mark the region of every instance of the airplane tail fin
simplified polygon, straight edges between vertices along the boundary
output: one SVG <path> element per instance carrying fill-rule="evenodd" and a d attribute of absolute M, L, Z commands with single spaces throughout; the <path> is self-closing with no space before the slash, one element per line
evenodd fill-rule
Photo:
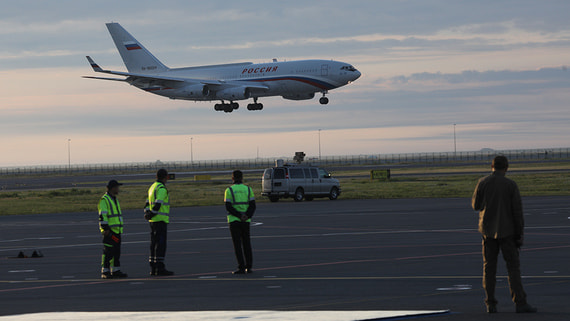
<path fill-rule="evenodd" d="M 118 23 L 107 23 L 106 25 L 108 29 L 128 71 L 134 73 L 146 73 L 150 74 L 166 71 L 170 69 L 163 64 L 155 57 L 139 42 Z"/>

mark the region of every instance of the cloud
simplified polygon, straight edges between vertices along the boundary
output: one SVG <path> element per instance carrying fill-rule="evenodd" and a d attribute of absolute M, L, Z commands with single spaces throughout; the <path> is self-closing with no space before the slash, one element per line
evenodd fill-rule
<path fill-rule="evenodd" d="M 319 127 L 329 133 L 327 154 L 417 151 L 448 149 L 450 125 L 457 122 L 464 148 L 523 146 L 527 144 L 555 144 L 568 135 L 570 88 L 569 73 L 561 67 L 569 64 L 570 32 L 567 16 L 570 6 L 567 1 L 468 1 L 304 1 L 270 2 L 258 0 L 193 2 L 169 0 L 103 1 L 88 2 L 60 0 L 55 11 L 51 2 L 23 0 L 3 3 L 0 13 L 0 73 L 4 83 L 0 97 L 0 135 L 17 139 L 22 150 L 39 150 L 44 146 L 63 143 L 61 153 L 38 153 L 54 161 L 64 153 L 67 136 L 73 136 L 76 152 L 85 140 L 82 161 L 89 161 L 91 151 L 110 146 L 124 159 L 144 157 L 135 149 L 146 141 L 168 145 L 170 154 L 181 157 L 186 135 L 200 136 L 212 149 L 200 153 L 223 158 L 241 154 L 239 149 L 250 150 L 249 141 L 259 142 L 266 154 L 315 147 L 310 139 Z M 215 113 L 212 104 L 170 100 L 142 92 L 125 84 L 84 79 L 79 76 L 93 74 L 84 56 L 91 54 L 102 67 L 115 70 L 126 70 L 103 23 L 117 20 L 167 65 L 174 67 L 244 61 L 263 62 L 275 57 L 281 60 L 317 58 L 341 60 L 355 65 L 364 75 L 354 84 L 329 92 L 330 104 L 322 107 L 317 101 L 286 101 L 278 97 L 261 99 L 266 108 L 261 112 L 246 112 L 243 107 L 233 114 Z M 18 156 L 18 144 L 11 146 L 9 154 Z"/>
<path fill-rule="evenodd" d="M 408 76 L 404 75 L 395 76 L 387 80 L 380 78 L 374 82 L 381 84 L 387 82 L 393 84 L 428 83 L 452 84 L 475 83 L 498 82 L 516 82 L 520 83 L 537 82 L 548 82 L 553 84 L 557 83 L 564 87 L 568 86 L 570 79 L 570 74 L 565 66 L 555 67 L 541 68 L 537 70 L 524 70 L 518 71 L 506 70 L 496 71 L 492 70 L 486 71 L 467 70 L 460 73 L 440 73 L 442 72 L 432 73 L 428 72 L 416 73 Z"/>

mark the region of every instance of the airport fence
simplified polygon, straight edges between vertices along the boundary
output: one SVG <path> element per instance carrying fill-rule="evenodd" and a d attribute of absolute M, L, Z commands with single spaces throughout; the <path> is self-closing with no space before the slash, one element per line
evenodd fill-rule
<path fill-rule="evenodd" d="M 498 155 L 506 155 L 511 162 L 530 161 L 570 161 L 570 148 L 557 148 L 553 149 L 539 149 L 489 151 L 414 153 L 331 156 L 325 156 L 321 158 L 306 158 L 304 162 L 322 166 L 364 166 L 371 165 L 384 166 L 402 164 L 435 165 L 488 162 Z M 222 160 L 163 162 L 159 161 L 153 162 L 122 163 L 106 164 L 82 164 L 10 167 L 0 168 L 0 175 L 33 175 L 56 174 L 83 174 L 106 173 L 148 173 L 153 172 L 161 168 L 165 168 L 172 172 L 229 170 L 234 169 L 254 169 L 274 166 L 277 159 L 283 159 L 285 163 L 291 164 L 295 163 L 292 157 L 273 157 L 269 158 Z"/>

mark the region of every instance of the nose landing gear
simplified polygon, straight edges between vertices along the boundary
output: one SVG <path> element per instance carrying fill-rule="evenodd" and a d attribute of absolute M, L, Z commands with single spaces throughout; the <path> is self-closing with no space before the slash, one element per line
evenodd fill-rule
<path fill-rule="evenodd" d="M 323 96 L 319 99 L 319 103 L 322 105 L 325 105 L 329 103 L 329 99 L 326 97 L 325 96 L 327 92 L 322 92 Z"/>

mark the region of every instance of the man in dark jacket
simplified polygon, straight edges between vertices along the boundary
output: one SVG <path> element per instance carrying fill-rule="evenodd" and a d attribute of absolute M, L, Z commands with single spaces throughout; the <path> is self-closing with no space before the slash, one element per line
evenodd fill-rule
<path fill-rule="evenodd" d="M 484 267 L 483 284 L 486 294 L 487 313 L 497 313 L 495 292 L 498 252 L 502 251 L 507 266 L 509 283 L 512 299 L 516 305 L 516 313 L 536 312 L 537 309 L 529 305 L 522 285 L 520 267 L 519 250 L 523 243 L 524 222 L 521 197 L 517 184 L 513 181 L 505 177 L 508 167 L 508 159 L 503 156 L 496 156 L 492 164 L 492 174 L 479 180 L 472 198 L 472 206 L 474 210 L 479 211 L 479 231 L 482 235 Z"/>

